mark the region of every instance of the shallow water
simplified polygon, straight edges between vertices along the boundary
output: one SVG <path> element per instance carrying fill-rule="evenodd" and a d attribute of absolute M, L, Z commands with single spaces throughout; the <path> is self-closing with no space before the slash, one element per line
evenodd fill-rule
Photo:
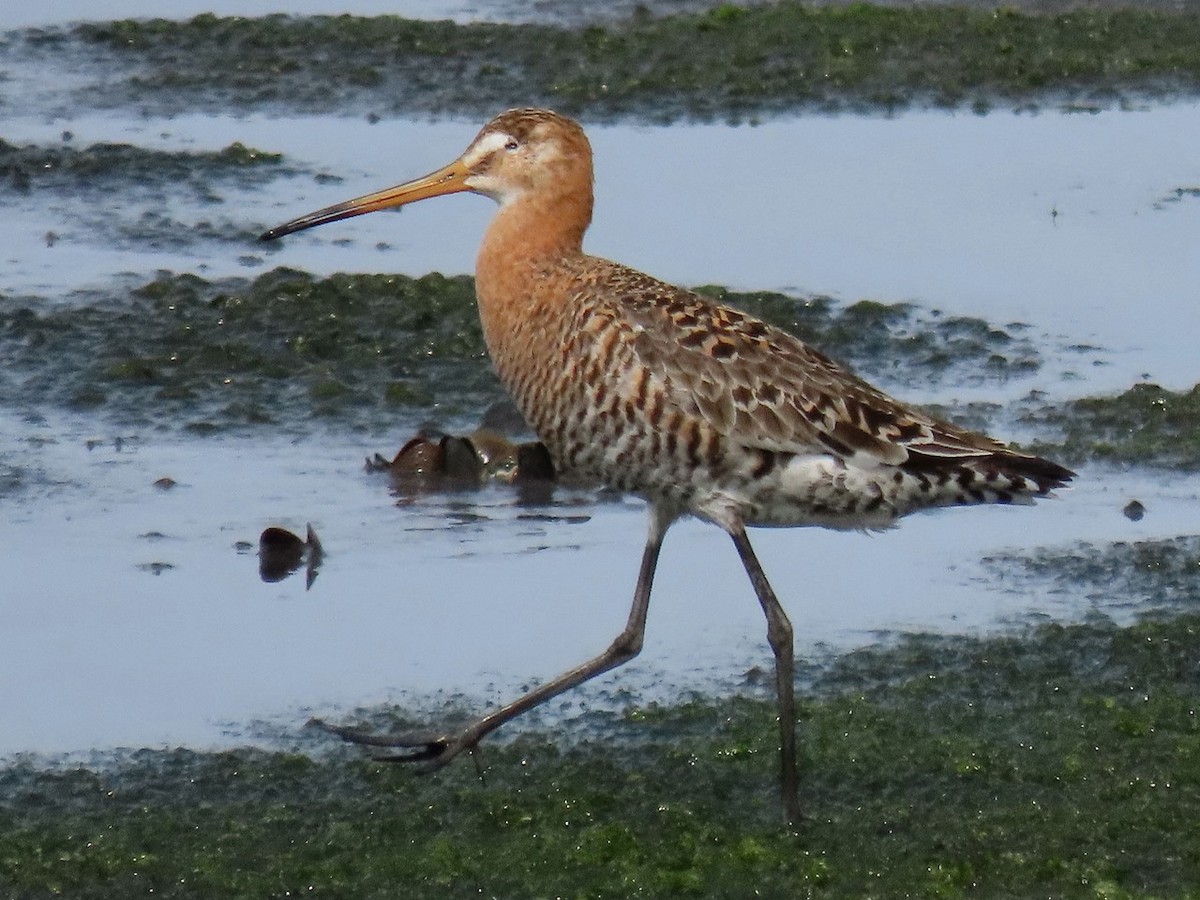
<path fill-rule="evenodd" d="M 363 447 L 351 439 L 316 438 L 300 441 L 155 439 L 85 447 L 87 422 L 63 419 L 36 430 L 54 441 L 25 447 L 23 463 L 43 472 L 42 485 L 4 506 L 0 542 L 10 563 L 0 604 L 0 709 L 5 713 L 0 752 L 169 743 L 199 744 L 244 738 L 246 723 L 264 717 L 278 729 L 297 725 L 314 712 L 333 716 L 362 704 L 400 698 L 419 704 L 443 690 L 496 701 L 603 648 L 624 623 L 645 520 L 638 501 L 595 503 L 590 493 L 559 493 L 555 506 L 523 508 L 506 486 L 396 505 L 382 477 L 362 472 Z M 1072 619 L 1103 603 L 1023 586 L 1017 593 L 979 561 L 998 550 L 1174 535 L 1194 528 L 1199 478 L 1162 478 L 1088 470 L 1064 499 L 1034 508 L 995 508 L 916 516 L 884 536 L 785 530 L 757 531 L 753 539 L 796 624 L 802 656 L 856 646 L 888 630 L 974 631 L 1025 619 L 1034 611 Z M 711 526 L 685 521 L 667 537 L 643 656 L 589 695 L 625 688 L 647 700 L 738 685 L 751 665 L 768 666 L 761 615 L 727 538 Z M 260 582 L 253 547 L 262 528 L 279 524 L 301 533 L 311 521 L 328 553 L 310 590 L 301 574 L 274 585 Z M 1151 512 L 1137 524 L 1119 514 L 1129 496 L 1139 496 Z M 152 484 L 165 475 L 178 483 L 167 491 Z"/>
<path fill-rule="evenodd" d="M 0 546 L 8 565 L 0 605 L 0 753 L 168 743 L 206 744 L 241 740 L 256 717 L 287 725 L 393 698 L 422 702 L 444 690 L 494 702 L 603 648 L 624 622 L 645 525 L 638 501 L 595 503 L 592 494 L 560 494 L 557 505 L 529 510 L 506 487 L 397 505 L 384 482 L 361 471 L 364 455 L 392 451 L 420 424 L 413 414 L 398 414 L 389 446 L 313 424 L 309 438 L 123 434 L 99 416 L 46 410 L 33 418 L 0 409 L 0 474 L 15 472 L 16 488 L 0 493 Z M 922 402 L 1016 399 L 1035 387 L 1061 399 L 1119 390 L 1145 375 L 1177 388 L 1196 382 L 1200 201 L 1175 190 L 1200 185 L 1193 135 L 1200 133 L 1200 104 L 1098 113 L 970 116 L 917 111 L 896 117 L 801 117 L 748 126 L 594 127 L 599 205 L 589 248 L 679 282 L 909 301 L 1002 324 L 1024 322 L 1051 362 L 1036 373 L 1007 383 L 906 385 L 906 397 Z M 248 236 L 295 215 L 433 169 L 461 151 L 480 123 L 253 116 L 140 117 L 136 112 L 50 116 L 24 108 L 5 119 L 3 138 L 15 143 L 124 141 L 159 149 L 217 150 L 235 140 L 284 155 L 303 171 L 249 189 L 214 183 L 215 202 L 172 191 L 116 197 L 66 193 L 8 195 L 0 235 L 4 295 L 35 294 L 55 303 L 81 303 L 75 291 L 123 279 L 138 284 L 163 268 L 215 278 L 289 265 L 311 271 L 468 272 L 491 207 L 485 199 L 464 197 L 327 227 L 264 249 Z M 1038 613 L 1077 618 L 1100 601 L 1009 588 L 979 561 L 996 550 L 1161 537 L 1195 531 L 1198 477 L 1089 468 L 1062 498 L 1031 509 L 973 509 L 914 517 L 886 536 L 762 530 L 753 539 L 795 623 L 802 656 L 858 645 L 895 629 L 972 630 L 997 627 Z M 605 681 L 648 698 L 740 684 L 745 670 L 769 662 L 761 616 L 727 539 L 714 528 L 687 521 L 667 538 L 643 658 Z M 274 523 L 300 532 L 313 523 L 329 555 L 310 591 L 301 575 L 270 586 L 258 580 L 256 557 L 235 547 Z M 197 239 L 186 230 L 204 220 L 247 235 L 246 240 Z M 183 239 L 155 243 L 147 214 L 178 221 Z M 1119 512 L 1135 496 L 1150 510 L 1137 524 Z M 164 492 L 152 484 L 165 475 L 178 483 Z M 0 28 L 22 24 L 5 11 Z M 132 2 L 112 15 L 141 13 Z"/>
<path fill-rule="evenodd" d="M 973 116 L 914 111 L 894 118 L 839 116 L 783 119 L 756 126 L 593 127 L 599 202 L 588 248 L 678 282 L 828 294 L 840 299 L 906 300 L 952 313 L 1030 324 L 1054 346 L 1096 345 L 1109 353 L 1065 355 L 1060 364 L 1067 394 L 1119 390 L 1142 376 L 1179 389 L 1195 382 L 1193 336 L 1200 327 L 1194 287 L 1200 280 L 1194 235 L 1200 232 L 1200 201 L 1176 190 L 1200 186 L 1200 169 L 1189 136 L 1200 132 L 1200 103 L 1131 111 Z M 198 207 L 186 196 L 119 209 L 98 209 L 84 197 L 22 198 L 0 229 L 8 291 L 54 293 L 127 271 L 196 270 L 214 277 L 283 264 L 314 271 L 468 272 L 492 205 L 482 197 L 455 197 L 292 237 L 278 246 L 259 246 L 248 235 L 299 213 L 429 171 L 462 150 L 478 123 L 335 120 L 312 118 L 182 116 L 163 121 L 80 115 L 68 121 L 10 120 L 6 138 L 14 143 L 56 141 L 66 126 L 79 146 L 100 141 L 134 142 L 158 149 L 216 150 L 235 140 L 284 155 L 288 163 L 341 179 L 278 178 L 251 194 L 214 188 L 222 202 Z M 206 221 L 218 228 L 249 229 L 245 241 L 169 250 L 110 239 L 119 223 L 133 234 L 148 214 L 161 214 L 186 226 Z"/>
<path fill-rule="evenodd" d="M 106 3 L 101 16 L 95 3 L 84 0 L 55 0 L 47 4 L 12 4 L 0 13 L 0 31 L 98 19 L 169 17 L 182 19 L 201 14 L 256 16 L 280 13 L 295 15 L 397 15 L 418 19 L 448 19 L 458 22 L 481 21 L 529 22 L 546 21 L 574 22 L 626 18 L 639 7 L 666 13 L 702 9 L 717 5 L 717 0 L 655 0 L 636 2 L 625 0 L 598 5 L 580 0 L 405 0 L 401 3 L 391 0 L 293 0 L 285 3 L 278 0 L 173 0 L 168 11 L 159 0 L 118 0 Z"/>

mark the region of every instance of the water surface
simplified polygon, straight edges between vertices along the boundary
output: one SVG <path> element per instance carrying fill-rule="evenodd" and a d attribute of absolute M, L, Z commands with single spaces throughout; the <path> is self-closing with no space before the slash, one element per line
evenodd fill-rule
<path fill-rule="evenodd" d="M 0 409 L 0 468 L 17 486 L 0 493 L 0 542 L 7 565 L 0 601 L 0 753 L 243 740 L 257 717 L 285 726 L 390 699 L 423 703 L 457 690 L 490 703 L 604 648 L 624 622 L 645 531 L 639 501 L 597 502 L 593 493 L 559 493 L 555 505 L 530 509 L 503 487 L 400 504 L 361 462 L 372 451 L 393 452 L 427 415 L 406 411 L 368 437 L 311 425 L 203 438 L 167 431 L 128 432 L 97 413 Z M 1036 389 L 1061 399 L 1121 390 L 1145 376 L 1177 388 L 1195 383 L 1200 200 L 1179 190 L 1200 185 L 1200 104 L 1093 113 L 796 117 L 750 125 L 594 126 L 599 204 L 588 247 L 674 281 L 914 303 L 1001 324 L 1023 322 L 1050 362 L 1012 382 L 883 379 L 917 402 L 1012 401 Z M 187 190 L 7 193 L 0 237 L 3 296 L 35 295 L 42 304 L 85 303 L 89 288 L 142 284 L 160 268 L 217 278 L 287 265 L 315 272 L 468 272 L 492 205 L 466 196 L 326 227 L 265 248 L 251 239 L 259 230 L 306 211 L 431 170 L 461 151 L 481 123 L 252 115 L 145 118 L 136 112 L 50 114 L 23 106 L 5 119 L 3 138 L 14 143 L 122 141 L 156 149 L 217 150 L 234 141 L 281 153 L 295 171 L 250 188 L 217 182 L 204 200 Z M 753 535 L 765 566 L 796 624 L 799 654 L 810 659 L 900 628 L 963 631 L 994 628 L 1038 614 L 1077 618 L 1105 601 L 1010 585 L 980 563 L 988 553 L 1195 532 L 1197 477 L 1087 467 L 1073 490 L 1034 509 L 970 509 L 915 517 L 887 535 L 776 530 Z M 761 615 L 727 538 L 714 528 L 689 521 L 674 528 L 665 546 L 643 657 L 583 697 L 592 702 L 618 685 L 647 698 L 739 685 L 748 668 L 769 664 Z M 300 530 L 312 522 L 329 554 L 311 590 L 301 577 L 264 585 L 251 547 L 268 524 Z M 1135 496 L 1150 512 L 1135 524 L 1119 512 Z M 152 12 L 129 1 L 113 15 Z M 29 24 L 6 10 L 0 27 Z"/>

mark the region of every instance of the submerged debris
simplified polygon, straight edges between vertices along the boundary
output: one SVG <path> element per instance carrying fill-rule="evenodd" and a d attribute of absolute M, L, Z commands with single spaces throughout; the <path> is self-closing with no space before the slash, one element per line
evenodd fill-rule
<path fill-rule="evenodd" d="M 1169 193 L 1159 198 L 1154 204 L 1154 209 L 1164 209 L 1167 205 L 1178 203 L 1186 198 L 1200 198 L 1200 187 L 1196 186 L 1189 187 L 1178 187 Z"/>
<path fill-rule="evenodd" d="M 137 568 L 142 571 L 158 576 L 175 568 L 173 563 L 162 561 L 156 561 L 147 563 L 138 564 Z"/>
<path fill-rule="evenodd" d="M 268 527 L 261 533 L 259 541 L 259 572 L 262 580 L 269 583 L 281 581 L 305 565 L 306 569 L 306 589 L 312 586 L 324 557 L 324 550 L 311 524 L 309 524 L 303 540 L 287 529 L 275 526 Z"/>
<path fill-rule="evenodd" d="M 545 446 L 538 440 L 515 444 L 499 432 L 481 428 L 465 436 L 438 434 L 421 434 L 409 440 L 390 461 L 378 454 L 367 461 L 368 471 L 387 471 L 397 485 L 411 486 L 417 482 L 437 488 L 479 485 L 493 479 L 509 483 L 534 480 L 552 480 L 555 476 L 553 463 Z"/>

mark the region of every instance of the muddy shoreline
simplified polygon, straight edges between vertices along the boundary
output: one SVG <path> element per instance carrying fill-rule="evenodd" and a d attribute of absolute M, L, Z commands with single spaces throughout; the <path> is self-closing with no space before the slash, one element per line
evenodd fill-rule
<path fill-rule="evenodd" d="M 1197 94 L 1200 84 L 1200 15 L 1193 11 L 1097 7 L 1034 14 L 1009 7 L 994 11 L 956 6 L 812 6 L 783 2 L 743 8 L 725 4 L 697 13 L 631 15 L 628 19 L 588 25 L 435 22 L 388 17 L 329 16 L 240 18 L 203 15 L 184 21 L 157 19 L 91 23 L 10 33 L 0 50 L 14 58 L 89 57 L 96 84 L 75 89 L 77 101 L 98 108 L 138 106 L 146 113 L 173 115 L 196 110 L 240 109 L 371 116 L 485 115 L 512 105 L 545 105 L 594 121 L 742 121 L 800 111 L 883 111 L 925 107 L 982 111 L 998 108 L 1109 108 Z"/>
<path fill-rule="evenodd" d="M 1189 897 L 1199 881 L 1199 601 L 1200 387 L 1190 388 L 1186 291 L 1200 189 L 1188 148 L 1145 155 L 1143 144 L 1181 131 L 1169 105 L 1200 94 L 1198 1 L 1101 3 L 1017 0 L 992 16 L 990 3 L 766 4 L 743 9 L 706 0 L 619 0 L 600 21 L 582 0 L 479 3 L 491 26 L 353 18 L 137 20 L 9 32 L 0 39 L 0 200 L 8 205 L 0 298 L 0 544 L 14 561 L 0 598 L 0 714 L 11 753 L 0 758 L 0 897 L 396 897 L 743 897 L 751 884 L 765 897 Z M 254 237 L 269 224 L 385 183 L 470 134 L 473 119 L 519 101 L 545 102 L 620 125 L 591 132 L 617 158 L 598 193 L 621 208 L 607 237 L 617 257 L 682 283 L 741 284 L 703 288 L 807 339 L 904 398 L 923 397 L 942 415 L 1020 438 L 1081 471 L 1075 488 L 1034 508 L 916 518 L 887 536 L 763 530 L 754 539 L 797 625 L 806 819 L 795 833 L 778 826 L 775 733 L 762 620 L 723 535 L 686 521 L 671 533 L 644 655 L 627 670 L 496 736 L 476 756 L 433 777 L 373 761 L 302 725 L 309 715 L 391 729 L 466 718 L 607 644 L 623 619 L 645 517 L 637 501 L 561 487 L 532 499 L 503 484 L 404 492 L 362 462 L 427 427 L 466 428 L 498 395 L 478 327 L 468 256 L 435 257 L 441 246 L 475 241 L 471 205 L 307 236 L 266 252 Z M 261 580 L 254 542 L 265 527 L 311 525 L 328 551 L 317 579 Z M 799 165 L 758 185 L 735 162 L 796 158 L 817 174 L 793 190 Z M 1089 329 L 1125 302 L 1151 325 L 1119 347 L 1122 318 L 1097 342 Z M 941 36 L 911 55 L 887 42 L 927 26 Z M 767 35 L 792 29 L 822 35 L 797 51 Z M 727 253 L 751 260 L 738 277 L 709 267 Z M 1109 263 L 1138 275 L 1104 295 Z M 451 119 L 443 130 L 393 128 L 405 119 Z M 705 120 L 759 122 L 757 129 L 694 125 Z M 794 79 L 801 58 L 821 79 Z M 683 245 L 652 240 L 678 229 Z"/>

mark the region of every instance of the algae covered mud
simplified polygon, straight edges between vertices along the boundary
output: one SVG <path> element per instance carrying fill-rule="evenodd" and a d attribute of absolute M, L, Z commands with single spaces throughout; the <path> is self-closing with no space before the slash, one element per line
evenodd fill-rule
<path fill-rule="evenodd" d="M 1198 524 L 1200 417 L 1196 407 L 1200 209 L 1192 11 L 989 12 L 776 6 L 581 22 L 567 15 L 479 24 L 350 17 L 22 23 L 0 43 L 0 198 L 0 544 L 9 563 L 0 599 L 0 895 L 214 895 L 445 893 L 738 896 L 751 881 L 766 895 L 1184 896 L 1196 882 Z M 758 706 L 766 649 L 759 612 L 719 531 L 687 522 L 667 541 L 643 656 L 615 678 L 570 698 L 488 750 L 486 783 L 466 764 L 432 780 L 367 763 L 300 726 L 310 716 L 414 724 L 471 713 L 606 646 L 624 618 L 644 519 L 639 502 L 568 484 L 534 499 L 500 483 L 446 493 L 398 490 L 362 465 L 429 425 L 466 433 L 501 396 L 482 347 L 469 273 L 490 205 L 472 197 L 359 220 L 266 248 L 254 236 L 292 215 L 427 171 L 457 153 L 495 107 L 540 100 L 579 111 L 596 145 L 598 208 L 589 249 L 744 306 L 844 359 L 887 390 L 1080 467 L 1078 487 L 1035 509 L 963 510 L 915 519 L 883 537 L 777 530 L 754 538 L 795 624 L 811 700 L 803 712 L 812 822 L 796 839 L 775 829 L 770 717 Z M 312 523 L 327 553 L 315 581 L 260 582 L 255 547 L 263 528 Z M 716 91 L 672 48 L 679 35 L 723 47 L 738 77 Z M 753 37 L 784 16 L 808 23 L 809 57 Z M 556 83 L 526 49 L 548 38 L 579 56 Z M 790 79 L 819 50 L 831 76 L 801 90 Z M 426 55 L 399 52 L 415 34 Z"/>
<path fill-rule="evenodd" d="M 1193 823 L 1198 801 L 1195 611 L 1120 629 L 1108 622 L 1033 627 L 999 639 L 910 637 L 897 645 L 851 653 L 824 672 L 804 706 L 806 792 L 818 813 L 788 834 L 775 821 L 769 761 L 774 755 L 769 701 L 738 697 L 638 709 L 594 729 L 592 741 L 568 742 L 552 731 L 535 731 L 489 749 L 486 782 L 464 765 L 433 779 L 345 756 L 242 748 L 208 753 L 187 749 L 151 751 L 54 770 L 21 760 L 0 773 L 0 880 L 13 896 L 131 897 L 396 896 L 453 896 L 745 897 L 748 884 L 763 897 L 1188 897 L 1199 879 L 1200 844 Z"/>
<path fill-rule="evenodd" d="M 1195 92 L 1200 85 L 1200 17 L 1171 10 L 1088 8 L 1055 15 L 960 7 L 892 8 L 862 4 L 816 7 L 794 1 L 743 7 L 727 3 L 699 12 L 571 27 L 537 23 L 433 22 L 395 17 L 234 18 L 203 15 L 187 21 L 131 20 L 44 29 L 25 38 L 30 54 L 64 44 L 66 52 L 92 57 L 105 74 L 103 88 L 78 88 L 77 98 L 91 105 L 138 105 L 164 114 L 190 108 L 219 109 L 270 106 L 305 112 L 397 114 L 463 112 L 485 117 L 514 99 L 597 118 L 634 114 L 653 119 L 734 118 L 807 108 L 896 108 L 919 104 L 986 109 L 995 103 L 1098 102 Z"/>

